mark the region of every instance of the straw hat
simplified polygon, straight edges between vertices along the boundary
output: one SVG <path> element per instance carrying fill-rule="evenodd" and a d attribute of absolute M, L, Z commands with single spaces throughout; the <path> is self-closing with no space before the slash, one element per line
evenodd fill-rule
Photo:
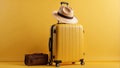
<path fill-rule="evenodd" d="M 58 11 L 54 11 L 53 14 L 58 21 L 60 21 L 60 23 L 69 23 L 74 24 L 78 22 L 77 18 L 74 16 L 74 11 L 72 10 L 73 9 L 67 6 L 61 6 Z"/>

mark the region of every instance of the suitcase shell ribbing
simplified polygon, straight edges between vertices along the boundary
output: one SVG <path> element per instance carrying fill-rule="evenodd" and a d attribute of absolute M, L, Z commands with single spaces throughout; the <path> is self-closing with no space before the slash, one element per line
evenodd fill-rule
<path fill-rule="evenodd" d="M 53 27 L 52 32 L 52 36 L 53 34 L 52 39 L 52 44 L 53 42 L 52 47 L 52 53 L 53 61 L 60 60 L 58 61 L 65 62 L 77 62 L 81 60 L 79 59 L 84 59 L 84 53 L 85 55 L 84 50 L 84 41 L 83 30 L 83 26 L 78 24 L 57 24 Z"/>

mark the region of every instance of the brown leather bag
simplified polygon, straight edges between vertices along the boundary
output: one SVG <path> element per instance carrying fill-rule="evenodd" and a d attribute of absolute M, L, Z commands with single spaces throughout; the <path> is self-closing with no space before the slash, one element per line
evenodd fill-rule
<path fill-rule="evenodd" d="M 32 54 L 25 54 L 25 60 L 24 61 L 25 65 L 30 65 L 28 66 L 33 65 L 44 65 L 48 64 L 48 54 L 39 53 L 36 53 Z"/>

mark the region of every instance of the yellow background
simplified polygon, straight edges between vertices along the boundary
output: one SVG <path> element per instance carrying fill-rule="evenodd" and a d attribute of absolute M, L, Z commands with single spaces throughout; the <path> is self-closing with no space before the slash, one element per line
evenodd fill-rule
<path fill-rule="evenodd" d="M 59 2 L 63 1 L 61 0 L 0 0 L 0 61 L 23 61 L 24 57 L 24 54 L 29 53 L 41 52 L 45 53 L 49 53 L 48 48 L 48 39 L 50 35 L 50 26 L 53 24 L 57 23 L 56 19 L 52 16 L 52 12 L 55 10 L 59 10 L 58 9 L 60 5 Z M 84 27 L 85 33 L 85 45 L 86 57 L 85 55 L 86 61 L 120 61 L 120 0 L 63 0 L 69 2 L 71 7 L 74 9 L 76 17 L 78 18 L 79 22 L 80 25 L 81 23 Z"/>

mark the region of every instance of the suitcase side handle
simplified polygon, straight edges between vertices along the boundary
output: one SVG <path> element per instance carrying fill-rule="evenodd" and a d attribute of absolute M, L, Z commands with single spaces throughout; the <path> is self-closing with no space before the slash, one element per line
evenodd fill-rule
<path fill-rule="evenodd" d="M 51 45 L 52 41 L 51 36 L 49 39 L 49 51 L 51 51 L 52 47 L 51 48 L 52 43 Z"/>
<path fill-rule="evenodd" d="M 66 4 L 68 7 L 69 3 L 67 2 L 62 2 L 60 3 L 61 5 Z"/>

